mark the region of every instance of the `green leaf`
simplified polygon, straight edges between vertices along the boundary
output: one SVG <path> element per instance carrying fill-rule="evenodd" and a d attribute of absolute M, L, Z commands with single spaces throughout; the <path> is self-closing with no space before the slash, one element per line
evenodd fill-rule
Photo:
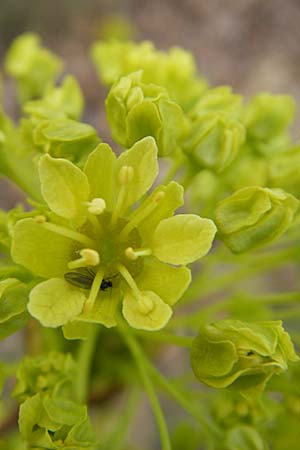
<path fill-rule="evenodd" d="M 31 315 L 41 322 L 43 326 L 55 328 L 65 324 L 78 316 L 81 312 L 86 298 L 84 293 L 64 280 L 59 278 L 52 278 L 37 285 L 30 293 L 30 300 L 28 305 L 28 309 Z"/>
<path fill-rule="evenodd" d="M 158 295 L 164 302 L 171 306 L 179 300 L 191 282 L 191 271 L 185 267 L 172 267 L 153 258 L 145 258 L 144 264 L 142 272 L 136 280 L 139 288 L 144 291 L 152 291 Z"/>
<path fill-rule="evenodd" d="M 132 148 L 121 154 L 117 161 L 117 177 L 122 166 L 129 166 L 133 168 L 133 177 L 129 184 L 126 185 L 126 196 L 123 205 L 123 212 L 135 203 L 149 190 L 158 174 L 157 149 L 155 141 L 152 137 L 146 137 L 134 144 Z"/>
<path fill-rule="evenodd" d="M 136 298 L 129 292 L 125 294 L 123 302 L 123 314 L 129 325 L 137 329 L 148 330 L 158 330 L 164 327 L 170 319 L 172 315 L 172 310 L 169 305 L 163 302 L 157 294 L 151 291 L 141 291 L 141 301 L 145 301 L 148 306 L 150 301 L 150 310 L 142 310 Z"/>
<path fill-rule="evenodd" d="M 108 144 L 99 144 L 95 150 L 88 157 L 84 170 L 89 182 L 90 188 L 90 198 L 102 198 L 105 200 L 107 208 L 110 212 L 112 210 L 115 203 L 115 176 L 116 156 Z"/>
<path fill-rule="evenodd" d="M 73 248 L 73 241 L 70 239 L 47 230 L 33 219 L 29 218 L 18 221 L 13 230 L 12 237 L 12 246 L 11 251 L 12 257 L 15 262 L 24 266 L 36 275 L 46 278 L 61 276 L 68 271 L 67 264 L 70 260 Z"/>
<path fill-rule="evenodd" d="M 83 215 L 82 221 L 83 223 L 86 206 L 85 204 L 89 198 L 89 186 L 87 178 L 83 172 L 69 161 L 62 159 L 55 159 L 48 155 L 45 155 L 40 158 L 39 169 L 42 194 L 47 203 L 52 211 L 62 217 L 69 219 L 79 218 Z"/>
<path fill-rule="evenodd" d="M 177 265 L 190 263 L 204 256 L 210 250 L 216 230 L 214 223 L 209 219 L 205 219 L 193 214 L 184 214 L 174 216 L 170 218 L 164 219 L 160 222 L 155 230 L 152 241 L 152 246 L 153 254 L 161 261 Z"/>

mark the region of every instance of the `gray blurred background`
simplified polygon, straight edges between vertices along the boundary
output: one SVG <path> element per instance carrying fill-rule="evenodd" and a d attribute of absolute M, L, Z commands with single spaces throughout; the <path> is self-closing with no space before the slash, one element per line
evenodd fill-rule
<path fill-rule="evenodd" d="M 214 85 L 221 84 L 229 84 L 238 92 L 247 96 L 259 91 L 266 91 L 291 94 L 298 98 L 300 83 L 300 2 L 296 0 L 145 0 L 55 0 L 49 1 L 33 0 L 0 0 L 0 51 L 1 59 L 13 38 L 24 31 L 34 31 L 40 34 L 45 44 L 65 60 L 67 71 L 72 73 L 78 78 L 86 97 L 87 107 L 85 118 L 100 130 L 104 129 L 103 99 L 106 91 L 100 87 L 88 54 L 91 43 L 103 35 L 104 24 L 111 15 L 124 16 L 132 25 L 135 38 L 139 40 L 150 39 L 161 49 L 166 49 L 171 46 L 178 45 L 190 50 L 195 56 L 201 73 Z M 0 182 L 0 207 L 9 208 L 17 201 L 18 192 L 9 190 L 6 183 Z M 7 108 L 13 112 L 12 95 L 7 95 Z"/>

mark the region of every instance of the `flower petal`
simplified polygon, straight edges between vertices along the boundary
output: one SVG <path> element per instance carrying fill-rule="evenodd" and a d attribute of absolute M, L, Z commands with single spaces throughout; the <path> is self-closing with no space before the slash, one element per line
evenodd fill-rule
<path fill-rule="evenodd" d="M 84 322 L 99 323 L 109 328 L 116 325 L 116 314 L 118 305 L 121 299 L 121 290 L 113 288 L 106 291 L 102 291 L 95 302 L 92 310 L 87 313 L 81 314 L 77 319 Z"/>
<path fill-rule="evenodd" d="M 55 328 L 65 324 L 78 316 L 81 312 L 86 298 L 83 292 L 71 285 L 63 279 L 57 278 L 53 278 L 39 284 L 33 288 L 30 294 L 28 309 L 31 315 L 41 322 L 43 326 Z"/>
<path fill-rule="evenodd" d="M 54 158 L 47 154 L 40 158 L 39 165 L 39 171 L 41 183 L 41 190 L 43 196 L 51 210 L 60 216 L 69 219 L 79 218 L 82 214 L 84 217 L 85 205 L 89 198 L 89 185 L 86 175 L 76 166 L 66 159 Z"/>
<path fill-rule="evenodd" d="M 63 334 L 66 339 L 71 340 L 84 340 L 88 338 L 90 334 L 90 328 L 94 326 L 96 326 L 95 325 L 88 323 L 84 323 L 78 320 L 74 320 L 65 324 L 62 328 Z"/>
<path fill-rule="evenodd" d="M 216 232 L 216 228 L 213 222 L 209 219 L 202 218 L 193 214 L 182 214 L 165 219 L 160 222 L 155 230 L 152 241 L 152 250 L 154 255 L 161 261 L 172 264 L 188 264 L 204 256 L 210 250 L 214 236 Z"/>
<path fill-rule="evenodd" d="M 112 210 L 115 202 L 115 177 L 114 179 L 115 172 L 116 156 L 108 144 L 103 143 L 98 145 L 96 149 L 89 155 L 85 166 L 84 171 L 88 178 L 90 186 L 90 195 L 91 199 L 96 198 L 104 198 L 108 210 Z"/>
<path fill-rule="evenodd" d="M 177 302 L 186 290 L 191 280 L 191 271 L 186 267 L 174 267 L 159 261 L 153 258 L 145 258 L 144 263 L 143 271 L 136 281 L 137 281 L 138 287 L 142 290 L 150 290 L 154 292 L 166 303 L 171 306 Z"/>
<path fill-rule="evenodd" d="M 61 236 L 45 229 L 33 219 L 29 218 L 18 221 L 13 230 L 12 237 L 12 246 L 11 251 L 12 257 L 15 262 L 24 266 L 35 274 L 42 277 L 47 278 L 61 276 L 68 270 L 67 264 L 70 258 L 72 252 L 73 242 L 71 239 Z"/>
<path fill-rule="evenodd" d="M 172 181 L 166 186 L 162 185 L 158 186 L 151 194 L 146 200 L 144 200 L 141 206 L 145 208 L 147 204 L 151 202 L 158 192 L 163 192 L 165 196 L 161 199 L 152 213 L 143 220 L 139 225 L 139 231 L 141 235 L 146 242 L 150 240 L 155 229 L 161 220 L 169 217 L 173 215 L 174 211 L 178 208 L 184 204 L 183 196 L 184 192 L 183 187 L 176 182 Z M 137 212 L 139 209 L 137 207 Z"/>
<path fill-rule="evenodd" d="M 141 293 L 142 299 L 152 302 L 152 309 L 145 313 L 144 311 L 142 312 L 137 301 L 135 297 L 132 296 L 130 292 L 126 293 L 123 302 L 123 314 L 128 323 L 133 327 L 137 329 L 150 330 L 158 330 L 164 327 L 172 316 L 172 310 L 169 305 L 163 302 L 159 296 L 153 292 L 149 291 L 142 291 Z"/>
<path fill-rule="evenodd" d="M 127 150 L 121 154 L 117 161 L 117 179 L 120 169 L 124 166 L 130 166 L 134 169 L 133 178 L 130 183 L 126 187 L 126 195 L 122 207 L 123 213 L 129 207 L 139 200 L 150 188 L 158 174 L 157 147 L 155 141 L 152 137 L 146 137 L 135 143 L 129 150 Z"/>

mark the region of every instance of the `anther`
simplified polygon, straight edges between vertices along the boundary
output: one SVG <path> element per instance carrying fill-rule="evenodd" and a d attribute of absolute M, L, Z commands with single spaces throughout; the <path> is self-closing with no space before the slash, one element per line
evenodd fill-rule
<path fill-rule="evenodd" d="M 138 301 L 138 308 L 141 313 L 145 315 L 149 314 L 153 309 L 154 308 L 154 304 L 153 301 L 144 295 L 142 295 Z"/>
<path fill-rule="evenodd" d="M 38 215 L 34 217 L 35 222 L 39 224 L 42 224 L 46 222 L 47 220 L 45 216 L 43 215 Z"/>
<path fill-rule="evenodd" d="M 100 258 L 99 253 L 95 250 L 87 248 L 83 249 L 79 252 L 81 257 L 75 260 L 68 263 L 68 268 L 70 269 L 81 268 L 79 267 L 97 266 L 100 262 Z"/>
<path fill-rule="evenodd" d="M 90 202 L 88 204 L 88 212 L 95 215 L 100 215 L 105 211 L 106 207 L 106 203 L 104 199 L 102 198 L 95 198 Z"/>
<path fill-rule="evenodd" d="M 131 247 L 129 247 L 124 251 L 126 258 L 132 261 L 136 260 L 138 257 L 143 256 L 148 256 L 152 254 L 152 250 L 150 248 L 140 249 L 134 249 Z"/>
<path fill-rule="evenodd" d="M 129 166 L 126 165 L 122 166 L 119 172 L 119 180 L 120 184 L 125 185 L 129 184 L 133 179 L 134 175 L 134 170 L 132 166 Z"/>

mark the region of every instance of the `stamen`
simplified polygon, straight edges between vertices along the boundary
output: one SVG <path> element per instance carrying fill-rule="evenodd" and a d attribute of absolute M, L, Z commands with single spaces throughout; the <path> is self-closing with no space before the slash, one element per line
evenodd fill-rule
<path fill-rule="evenodd" d="M 129 247 L 124 251 L 126 258 L 133 261 L 136 260 L 138 257 L 143 256 L 148 256 L 152 254 L 152 250 L 149 248 L 142 249 L 144 248 L 136 249 L 131 248 L 133 247 Z"/>
<path fill-rule="evenodd" d="M 123 277 L 128 284 L 129 286 L 132 290 L 133 294 L 137 301 L 140 299 L 141 295 L 140 291 L 137 286 L 133 278 L 130 273 L 123 264 L 119 263 L 116 268 Z"/>
<path fill-rule="evenodd" d="M 79 258 L 75 260 L 68 263 L 68 268 L 70 269 L 74 269 L 82 267 L 95 266 L 97 266 L 100 262 L 100 257 L 98 252 L 92 249 L 81 249 L 80 254 L 81 258 Z"/>
<path fill-rule="evenodd" d="M 131 275 L 124 265 L 119 263 L 116 268 L 123 277 L 128 284 L 131 289 L 134 296 L 137 301 L 139 311 L 143 314 L 147 314 L 153 310 L 154 305 L 152 300 L 150 299 L 140 291 Z"/>
<path fill-rule="evenodd" d="M 86 313 L 90 311 L 93 307 L 98 295 L 101 285 L 104 276 L 104 272 L 103 268 L 100 268 L 97 272 L 93 281 L 89 296 L 85 303 L 83 312 Z"/>
<path fill-rule="evenodd" d="M 104 233 L 104 231 L 97 217 L 95 217 L 95 215 L 90 213 L 89 215 L 88 213 L 88 219 L 90 222 L 95 232 L 98 237 L 102 236 Z"/>
<path fill-rule="evenodd" d="M 119 216 L 122 209 L 123 204 L 126 197 L 127 189 L 127 185 L 130 184 L 133 179 L 134 175 L 134 170 L 132 166 L 128 166 L 124 165 L 125 166 L 122 166 L 119 172 L 119 182 L 121 185 L 117 198 L 116 203 L 116 205 L 112 214 L 111 223 L 112 225 L 116 223 L 118 216 Z"/>
<path fill-rule="evenodd" d="M 100 215 L 105 211 L 106 207 L 106 203 L 104 199 L 102 198 L 95 198 L 90 202 L 88 202 L 88 212 L 94 215 Z"/>
<path fill-rule="evenodd" d="M 165 192 L 163 191 L 158 191 L 153 197 L 150 202 L 148 202 L 145 206 L 141 205 L 134 213 L 134 214 L 130 219 L 130 220 L 123 229 L 120 234 L 120 239 L 125 239 L 132 230 L 134 228 L 155 210 L 159 203 L 165 196 Z"/>
<path fill-rule="evenodd" d="M 62 226 L 48 222 L 46 222 L 46 218 L 43 216 L 37 216 L 34 220 L 46 229 L 60 235 L 76 241 L 79 242 L 88 247 L 95 247 L 96 243 L 85 235 L 81 233 Z"/>

